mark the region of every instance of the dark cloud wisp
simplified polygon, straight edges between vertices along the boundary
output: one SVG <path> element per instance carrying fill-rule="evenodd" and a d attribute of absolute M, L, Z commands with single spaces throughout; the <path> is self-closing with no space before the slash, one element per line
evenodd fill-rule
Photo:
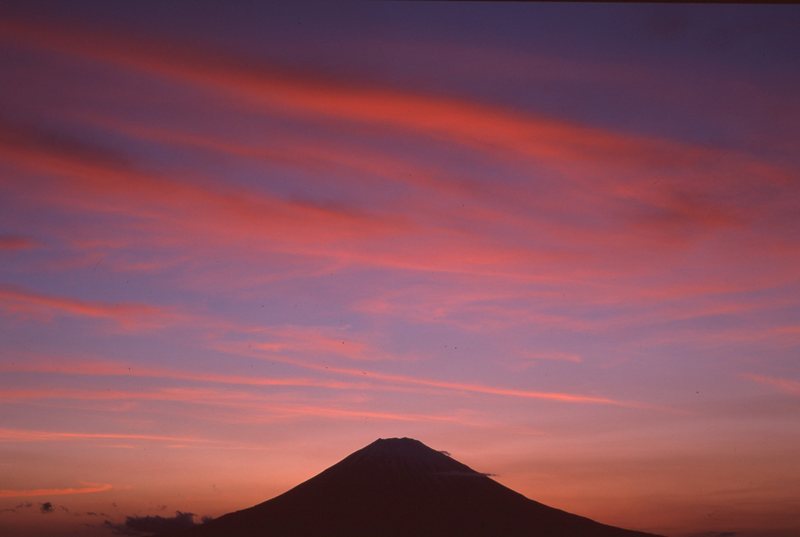
<path fill-rule="evenodd" d="M 193 527 L 206 522 L 211 518 L 203 517 L 200 522 L 195 522 L 195 514 L 186 512 L 176 511 L 175 517 L 163 517 L 158 515 L 136 516 L 127 516 L 124 523 L 117 524 L 107 520 L 103 524 L 112 531 L 115 535 L 138 536 L 153 535 L 169 531 L 179 530 Z"/>

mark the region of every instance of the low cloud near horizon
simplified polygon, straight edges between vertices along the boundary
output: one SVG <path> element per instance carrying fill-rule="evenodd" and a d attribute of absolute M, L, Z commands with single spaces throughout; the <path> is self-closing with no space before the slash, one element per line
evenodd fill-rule
<path fill-rule="evenodd" d="M 108 520 L 104 521 L 104 526 L 110 529 L 114 535 L 135 536 L 141 536 L 166 532 L 190 528 L 207 522 L 211 518 L 203 517 L 197 523 L 195 520 L 196 515 L 193 513 L 176 511 L 174 517 L 166 517 L 158 515 L 135 516 L 127 516 L 123 523 L 114 523 Z"/>

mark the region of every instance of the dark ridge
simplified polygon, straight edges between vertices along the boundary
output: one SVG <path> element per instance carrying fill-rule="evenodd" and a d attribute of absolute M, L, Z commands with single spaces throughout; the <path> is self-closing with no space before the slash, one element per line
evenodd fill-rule
<path fill-rule="evenodd" d="M 316 476 L 277 497 L 247 509 L 225 515 L 196 528 L 163 535 L 173 537 L 485 537 L 653 537 L 648 534 L 612 527 L 535 502 L 504 486 L 439 451 L 433 450 L 418 440 L 407 438 L 380 439 L 353 453 Z"/>

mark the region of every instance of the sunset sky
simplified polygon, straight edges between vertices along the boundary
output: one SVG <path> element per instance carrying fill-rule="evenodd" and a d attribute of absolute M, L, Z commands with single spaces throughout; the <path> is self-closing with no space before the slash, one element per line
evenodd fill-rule
<path fill-rule="evenodd" d="M 129 516 L 218 515 L 272 498 L 379 437 L 409 436 L 423 441 L 535 500 L 615 525 L 676 536 L 787 537 L 800 533 L 800 149 L 800 10 L 797 6 L 430 3 L 280 4 L 205 2 L 33 2 L 3 3 L 0 16 L 0 534 L 9 537 L 107 536 Z"/>

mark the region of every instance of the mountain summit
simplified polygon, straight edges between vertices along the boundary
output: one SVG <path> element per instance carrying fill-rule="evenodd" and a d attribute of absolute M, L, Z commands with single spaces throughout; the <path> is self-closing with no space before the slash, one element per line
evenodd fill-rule
<path fill-rule="evenodd" d="M 648 534 L 612 527 L 535 502 L 458 462 L 445 453 L 431 449 L 420 441 L 408 438 L 392 438 L 378 440 L 353 453 L 335 465 L 278 497 L 244 510 L 228 514 L 192 529 L 168 535 L 178 537 L 488 537 L 654 537 Z"/>

